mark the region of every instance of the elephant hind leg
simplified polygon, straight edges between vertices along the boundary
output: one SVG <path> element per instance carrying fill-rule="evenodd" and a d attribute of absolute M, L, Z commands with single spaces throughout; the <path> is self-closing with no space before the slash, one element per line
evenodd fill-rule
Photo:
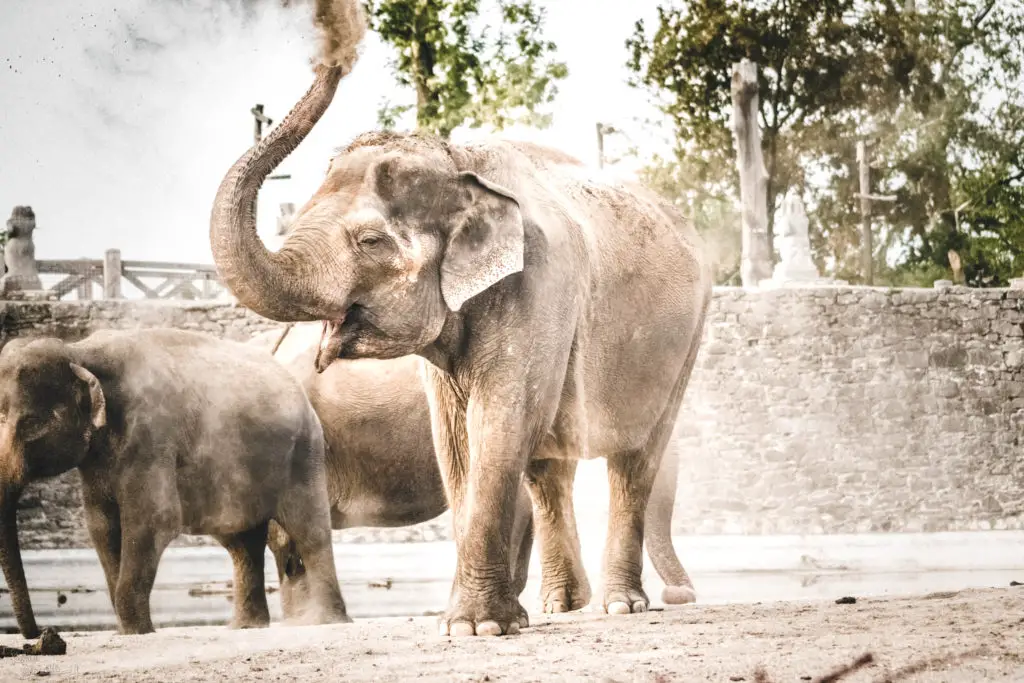
<path fill-rule="evenodd" d="M 661 468 L 656 478 L 646 512 L 644 539 L 648 554 L 657 572 L 665 584 L 662 594 L 662 601 L 666 604 L 683 604 L 695 602 L 696 595 L 691 579 L 679 560 L 673 545 L 671 535 L 671 523 L 677 486 L 677 471 L 678 465 L 677 454 L 670 449 L 664 455 Z"/>
<path fill-rule="evenodd" d="M 311 478 L 308 485 L 295 488 L 286 495 L 280 505 L 275 520 L 283 530 L 288 540 L 279 560 L 279 573 L 284 572 L 286 583 L 296 589 L 295 600 L 286 605 L 283 595 L 282 608 L 287 610 L 290 622 L 307 624 L 350 623 L 340 589 L 333 552 L 330 518 L 330 508 L 327 497 L 326 479 L 322 473 Z M 298 596 L 301 591 L 301 604 Z"/>
<path fill-rule="evenodd" d="M 664 462 L 676 420 L 696 357 L 698 345 L 694 343 L 662 414 L 642 448 L 608 456 L 608 473 L 610 500 L 608 529 L 604 558 L 604 595 L 602 606 L 608 614 L 624 614 L 647 611 L 650 602 L 642 587 L 643 549 L 645 538 L 650 542 L 649 551 L 656 568 L 668 585 L 685 588 L 689 579 L 678 560 L 671 545 L 670 526 L 676 479 L 675 453 L 669 454 L 669 462 Z M 651 519 L 649 508 L 653 498 L 657 523 L 665 522 L 666 526 L 655 525 L 652 534 L 645 534 L 646 520 Z M 670 599 L 685 598 L 685 594 L 668 591 Z"/>
<path fill-rule="evenodd" d="M 590 601 L 592 593 L 582 561 L 581 547 L 576 526 L 572 492 L 578 462 L 564 457 L 532 460 L 527 471 L 527 480 L 534 508 L 534 516 L 541 547 L 542 580 L 541 602 L 544 613 L 566 612 L 584 608 Z M 538 455 L 554 455 L 552 442 L 546 442 Z"/>
<path fill-rule="evenodd" d="M 235 629 L 262 628 L 269 625 L 270 618 L 264 583 L 265 549 L 267 542 L 268 524 L 265 522 L 243 532 L 215 538 L 228 550 L 233 563 L 234 583 L 234 612 L 230 627 Z"/>
<path fill-rule="evenodd" d="M 669 414 L 671 421 L 664 438 L 660 467 L 656 475 L 646 514 L 644 540 L 653 565 L 665 584 L 662 594 L 662 601 L 666 604 L 688 604 L 696 601 L 696 593 L 691 579 L 678 558 L 671 539 L 671 524 L 678 484 L 679 453 L 669 445 L 680 406 L 694 368 L 700 345 L 699 340 L 695 340 L 677 382 Z M 703 330 L 705 313 L 701 316 L 698 330 Z"/>

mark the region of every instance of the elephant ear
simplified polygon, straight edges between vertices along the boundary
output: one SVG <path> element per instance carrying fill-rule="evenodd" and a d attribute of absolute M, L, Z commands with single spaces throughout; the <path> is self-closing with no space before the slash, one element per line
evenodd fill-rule
<path fill-rule="evenodd" d="M 98 429 L 102 427 L 106 424 L 106 409 L 105 398 L 102 387 L 98 379 L 88 370 L 82 366 L 75 363 L 71 363 L 71 369 L 78 378 L 87 383 L 89 389 L 91 410 L 91 422 L 94 427 Z"/>
<path fill-rule="evenodd" d="M 34 339 L 30 337 L 16 337 L 6 342 L 0 350 L 0 358 L 10 353 L 15 353 L 19 349 L 28 345 L 34 341 Z"/>
<path fill-rule="evenodd" d="M 447 306 L 451 311 L 459 311 L 466 301 L 510 275 L 523 270 L 524 236 L 523 220 L 518 201 L 510 191 L 471 172 L 462 172 L 457 180 L 464 202 L 454 218 L 454 225 L 449 237 L 441 267 L 441 290 Z"/>

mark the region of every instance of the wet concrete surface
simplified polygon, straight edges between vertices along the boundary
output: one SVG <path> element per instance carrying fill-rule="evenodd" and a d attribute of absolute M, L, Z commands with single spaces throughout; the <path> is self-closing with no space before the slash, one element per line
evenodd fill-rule
<path fill-rule="evenodd" d="M 695 584 L 699 602 L 706 604 L 773 602 L 787 600 L 832 600 L 844 596 L 903 596 L 989 587 L 1006 587 L 1012 581 L 1024 582 L 1024 531 L 921 534 L 880 534 L 813 536 L 695 536 L 675 538 L 676 547 Z M 350 616 L 357 618 L 429 615 L 445 608 L 455 564 L 455 550 L 452 542 L 389 544 L 339 544 L 334 547 L 342 588 Z M 61 630 L 107 630 L 116 625 L 99 560 L 91 549 L 25 552 L 23 557 L 39 626 L 54 626 Z M 226 624 L 231 614 L 230 585 L 232 570 L 226 551 L 218 547 L 170 548 L 162 559 L 151 601 L 156 627 Z M 584 538 L 584 561 L 594 588 L 598 592 L 601 543 Z M 533 612 L 540 585 L 539 557 L 535 546 L 529 582 L 521 600 Z M 9 595 L 0 591 L 0 631 L 14 632 L 15 626 Z M 644 575 L 645 587 L 657 608 L 662 584 L 648 561 Z M 268 590 L 275 591 L 278 582 L 269 552 L 266 568 Z M 280 619 L 279 597 L 273 591 L 267 596 L 273 620 Z"/>

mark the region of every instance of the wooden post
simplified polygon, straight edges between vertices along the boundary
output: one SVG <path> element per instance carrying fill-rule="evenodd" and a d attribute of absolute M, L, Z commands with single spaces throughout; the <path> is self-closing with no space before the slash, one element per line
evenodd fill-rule
<path fill-rule="evenodd" d="M 737 153 L 737 167 L 740 179 L 740 195 L 742 207 L 742 232 L 741 279 L 743 287 L 755 287 L 763 280 L 771 277 L 771 262 L 767 231 L 767 172 L 764 165 L 758 116 L 759 104 L 759 91 L 756 65 L 745 58 L 740 62 L 734 64 L 732 78 L 733 130 Z"/>
<path fill-rule="evenodd" d="M 105 252 L 103 269 L 104 289 L 104 299 L 122 299 L 122 290 L 121 286 L 122 278 L 122 266 L 121 253 L 119 249 L 109 249 Z"/>
<path fill-rule="evenodd" d="M 87 258 L 82 258 L 78 260 L 77 270 L 79 274 L 83 276 L 76 288 L 76 292 L 78 300 L 92 300 L 92 279 L 93 267 Z"/>
<path fill-rule="evenodd" d="M 258 144 L 262 137 L 262 127 L 264 123 L 269 127 L 273 121 L 264 114 L 264 104 L 257 104 L 250 110 L 254 117 L 254 143 Z"/>
<path fill-rule="evenodd" d="M 861 218 L 861 266 L 864 283 L 869 286 L 873 285 L 873 243 L 870 216 L 871 205 L 870 192 L 870 176 L 866 145 L 865 141 L 857 141 L 857 159 L 859 166 L 860 204 Z"/>
<path fill-rule="evenodd" d="M 598 167 L 603 169 L 604 163 L 604 145 L 603 138 L 604 132 L 603 125 L 599 122 L 597 122 L 596 127 L 598 154 Z"/>

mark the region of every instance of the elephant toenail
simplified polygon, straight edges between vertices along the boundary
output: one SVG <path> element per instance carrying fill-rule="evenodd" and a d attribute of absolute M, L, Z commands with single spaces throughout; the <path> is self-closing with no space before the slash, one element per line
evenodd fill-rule
<path fill-rule="evenodd" d="M 608 614 L 619 615 L 629 614 L 631 610 L 629 604 L 621 601 L 616 601 L 608 604 L 607 609 Z"/>
<path fill-rule="evenodd" d="M 476 630 L 476 634 L 479 636 L 498 636 L 502 635 L 502 630 L 500 625 L 494 621 L 485 621 L 477 625 Z"/>

